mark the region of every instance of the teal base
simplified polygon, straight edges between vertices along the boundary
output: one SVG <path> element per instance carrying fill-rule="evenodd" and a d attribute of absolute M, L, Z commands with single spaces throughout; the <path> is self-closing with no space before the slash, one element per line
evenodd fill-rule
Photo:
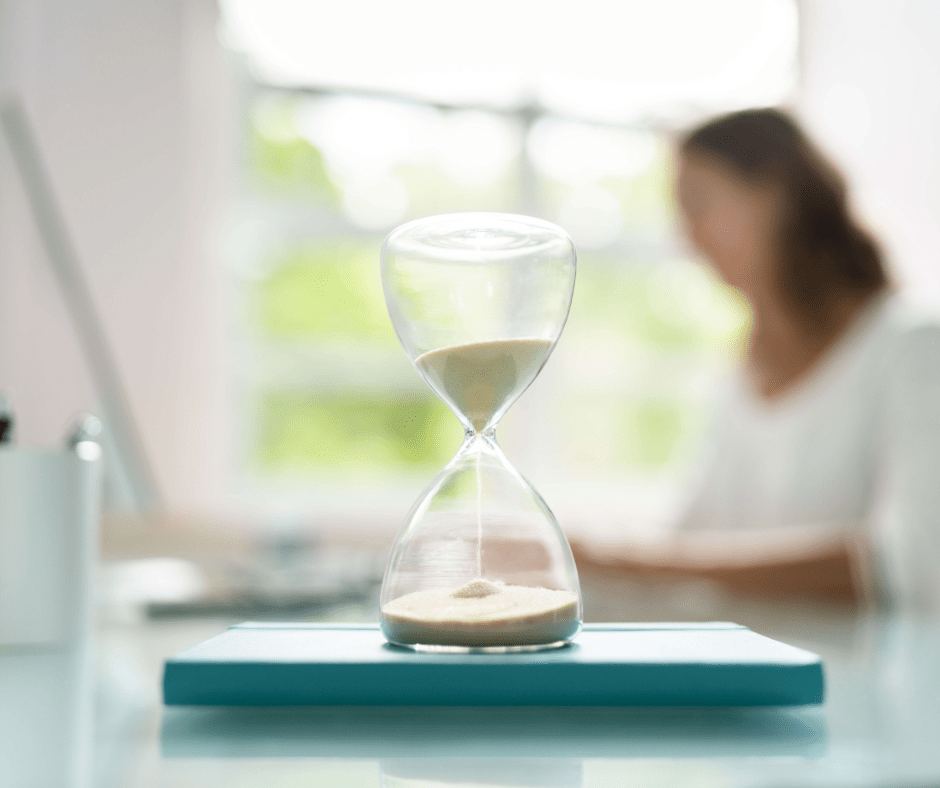
<path fill-rule="evenodd" d="M 769 639 L 735 624 L 626 624 L 586 625 L 576 642 L 558 650 L 529 653 L 422 653 L 389 645 L 376 625 L 333 626 L 300 624 L 241 624 L 166 661 L 163 698 L 167 705 L 471 705 L 488 706 L 545 705 L 600 706 L 797 705 L 822 703 L 824 691 L 823 670 L 818 655 Z"/>

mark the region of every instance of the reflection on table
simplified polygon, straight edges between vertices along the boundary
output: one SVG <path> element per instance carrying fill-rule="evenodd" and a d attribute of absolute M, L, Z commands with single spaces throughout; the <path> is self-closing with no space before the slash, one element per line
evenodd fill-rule
<path fill-rule="evenodd" d="M 253 757 L 336 757 L 353 759 L 438 758 L 454 757 L 516 759 L 532 758 L 572 760 L 591 758 L 749 757 L 791 755 L 818 757 L 826 751 L 826 723 L 821 709 L 723 708 L 529 707 L 338 707 L 196 708 L 165 708 L 161 736 L 164 757 L 238 758 Z"/>

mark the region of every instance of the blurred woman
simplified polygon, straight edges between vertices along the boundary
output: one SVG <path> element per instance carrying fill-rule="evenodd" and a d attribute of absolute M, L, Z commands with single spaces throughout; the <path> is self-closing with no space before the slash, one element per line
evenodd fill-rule
<path fill-rule="evenodd" d="M 789 116 L 772 108 L 731 114 L 696 129 L 681 142 L 678 164 L 677 196 L 691 242 L 726 282 L 747 297 L 753 316 L 746 358 L 717 415 L 712 452 L 700 485 L 669 546 L 602 558 L 579 550 L 579 562 L 603 563 L 646 577 L 707 578 L 747 593 L 799 596 L 855 603 L 872 596 L 906 605 L 937 606 L 940 592 L 940 326 L 905 307 L 893 293 L 878 246 L 849 213 L 844 180 Z"/>

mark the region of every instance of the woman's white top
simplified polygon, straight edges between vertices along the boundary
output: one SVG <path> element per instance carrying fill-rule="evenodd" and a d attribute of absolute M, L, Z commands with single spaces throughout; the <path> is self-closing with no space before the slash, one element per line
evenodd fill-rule
<path fill-rule="evenodd" d="M 702 485 L 682 521 L 683 530 L 772 529 L 776 531 L 855 533 L 871 548 L 881 591 L 903 606 L 940 608 L 940 322 L 920 315 L 895 297 L 884 297 L 869 305 L 813 372 L 772 402 L 761 398 L 742 372 L 730 385 L 715 424 L 716 435 Z"/>

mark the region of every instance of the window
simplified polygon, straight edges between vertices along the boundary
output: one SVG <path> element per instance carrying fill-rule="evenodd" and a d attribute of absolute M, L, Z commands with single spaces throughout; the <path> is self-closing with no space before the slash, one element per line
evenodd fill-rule
<path fill-rule="evenodd" d="M 241 486 L 282 508 L 315 506 L 353 512 L 372 505 L 398 522 L 410 500 L 452 456 L 461 441 L 457 421 L 421 381 L 398 344 L 386 312 L 378 269 L 380 243 L 392 227 L 413 217 L 454 211 L 491 210 L 533 214 L 558 223 L 571 232 L 579 251 L 578 278 L 569 322 L 555 353 L 535 384 L 508 413 L 498 432 L 507 454 L 562 514 L 587 494 L 620 502 L 637 488 L 659 490 L 679 480 L 701 435 L 716 380 L 738 355 L 748 318 L 743 302 L 687 251 L 678 235 L 672 206 L 670 128 L 697 113 L 780 97 L 790 88 L 795 60 L 795 20 L 791 2 L 754 3 L 708 5 L 738 25 L 751 26 L 752 38 L 729 55 L 710 53 L 713 74 L 690 70 L 687 58 L 659 77 L 656 90 L 640 102 L 635 79 L 619 89 L 608 80 L 571 95 L 597 99 L 592 106 L 575 106 L 561 87 L 565 70 L 524 71 L 518 58 L 502 64 L 505 84 L 534 84 L 531 102 L 492 90 L 454 74 L 451 87 L 428 83 L 421 68 L 392 67 L 397 83 L 386 84 L 381 58 L 416 34 L 397 25 L 341 77 L 342 63 L 328 33 L 343 12 L 335 8 L 319 19 L 316 54 L 302 50 L 292 33 L 309 6 L 245 2 L 225 3 L 229 36 L 247 55 L 253 77 L 245 79 L 239 172 L 227 247 L 234 278 Z M 510 3 L 507 25 L 524 25 L 527 5 Z M 728 64 L 750 63 L 753 72 L 733 85 Z M 663 55 L 651 45 L 644 52 L 661 66 Z M 587 17 L 616 6 L 589 5 Z M 691 16 L 703 4 L 678 3 Z M 612 44 L 598 28 L 598 46 Z M 465 72 L 485 83 L 487 74 Z"/>

